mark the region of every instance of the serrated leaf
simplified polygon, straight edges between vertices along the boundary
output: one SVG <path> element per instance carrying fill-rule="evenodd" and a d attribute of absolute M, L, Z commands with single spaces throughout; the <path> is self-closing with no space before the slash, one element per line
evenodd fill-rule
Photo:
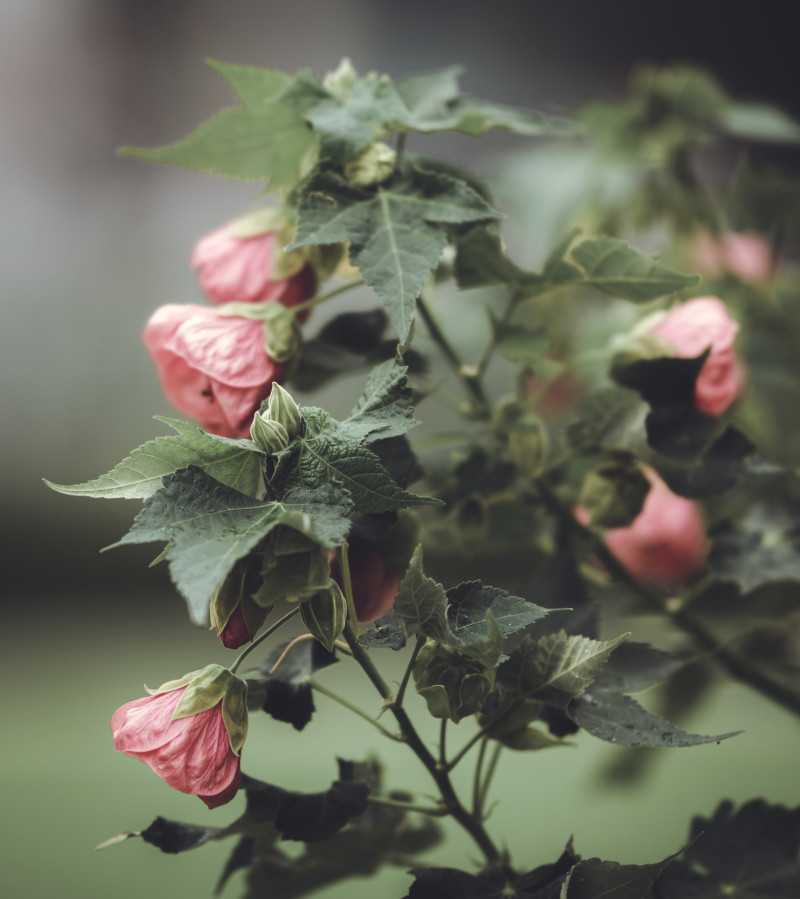
<path fill-rule="evenodd" d="M 692 843 L 684 850 L 680 859 L 671 862 L 660 876 L 657 886 L 659 899 L 716 899 L 723 896 L 733 899 L 793 899 L 800 894 L 800 863 L 797 858 L 800 847 L 800 808 L 788 809 L 781 805 L 771 805 L 760 799 L 748 802 L 735 811 L 733 803 L 727 800 L 721 803 L 711 818 L 694 817 L 691 828 Z"/>
<path fill-rule="evenodd" d="M 207 64 L 225 78 L 244 107 L 255 111 L 277 99 L 294 81 L 293 76 L 275 69 L 236 64 L 231 64 L 208 58 Z"/>
<path fill-rule="evenodd" d="M 571 700 L 581 695 L 599 675 L 613 649 L 627 638 L 627 633 L 609 641 L 598 641 L 580 636 L 569 636 L 563 631 L 534 641 L 528 635 L 511 654 L 508 660 L 501 665 L 497 673 L 497 682 L 512 694 L 562 708 Z"/>
<path fill-rule="evenodd" d="M 612 683 L 615 689 L 625 692 L 639 692 L 669 677 L 681 668 L 686 663 L 670 654 L 645 643 L 626 641 L 612 652 L 598 681 L 610 687 Z"/>
<path fill-rule="evenodd" d="M 643 303 L 684 289 L 699 283 L 699 276 L 687 275 L 661 263 L 639 252 L 623 241 L 606 236 L 582 240 L 571 248 L 568 263 L 554 264 L 547 280 L 554 284 L 582 284 L 594 286 L 603 292 L 637 303 Z"/>
<path fill-rule="evenodd" d="M 200 626 L 208 625 L 208 606 L 212 595 L 236 562 L 248 553 L 278 525 L 285 525 L 312 537 L 329 548 L 340 545 L 349 533 L 351 504 L 345 496 L 336 492 L 299 491 L 287 494 L 284 503 L 259 501 L 224 486 L 196 467 L 188 467 L 165 477 L 163 488 L 148 498 L 129 532 L 113 546 L 164 540 L 170 543 L 168 556 L 171 578 L 186 599 L 191 619 Z"/>
<path fill-rule="evenodd" d="M 374 626 L 359 636 L 359 643 L 365 646 L 373 648 L 389 648 L 396 651 L 404 648 L 407 642 L 406 633 L 404 628 L 398 619 L 393 616 L 386 616 L 375 621 Z"/>
<path fill-rule="evenodd" d="M 276 103 L 264 103 L 255 108 L 228 108 L 208 120 L 185 138 L 171 145 L 155 149 L 124 147 L 119 152 L 147 161 L 174 165 L 238 180 L 251 181 L 267 180 L 270 191 L 295 181 L 302 161 L 314 151 L 318 140 L 303 118 L 294 111 Z"/>
<path fill-rule="evenodd" d="M 524 284 L 535 284 L 541 281 L 540 277 L 524 271 L 515 264 L 505 253 L 500 236 L 492 226 L 479 226 L 472 228 L 457 240 L 454 272 L 457 284 L 461 289 L 466 289 L 497 284 L 505 284 L 513 286 Z"/>
<path fill-rule="evenodd" d="M 351 241 L 350 259 L 360 270 L 366 282 L 373 287 L 389 310 L 397 327 L 401 344 L 408 337 L 417 296 L 436 265 L 447 240 L 440 223 L 465 223 L 502 217 L 483 198 L 463 181 L 446 175 L 413 170 L 411 175 L 377 192 L 362 190 L 331 174 L 318 174 L 308 183 L 298 209 L 298 225 L 295 240 L 288 248 Z"/>
<path fill-rule="evenodd" d="M 740 731 L 713 736 L 707 736 L 688 733 L 676 727 L 657 715 L 646 710 L 631 697 L 615 690 L 596 688 L 592 686 L 567 706 L 567 713 L 574 722 L 594 736 L 605 741 L 630 746 L 684 747 L 716 742 L 737 735 Z"/>
<path fill-rule="evenodd" d="M 528 329 L 520 325 L 507 324 L 497 319 L 490 313 L 492 328 L 494 333 L 497 350 L 508 359 L 513 362 L 531 361 L 540 357 L 550 347 L 550 339 L 546 329 L 542 328 L 535 330 Z"/>
<path fill-rule="evenodd" d="M 447 603 L 445 591 L 441 584 L 424 574 L 423 569 L 423 553 L 421 543 L 415 550 L 398 590 L 394 604 L 394 615 L 400 619 L 408 634 L 419 633 L 436 640 L 444 642 L 449 638 L 449 626 L 447 620 Z"/>
<path fill-rule="evenodd" d="M 353 409 L 348 419 L 342 422 L 342 430 L 357 439 L 369 441 L 399 436 L 420 423 L 414 419 L 411 389 L 407 383 L 407 367 L 393 358 L 372 369 L 363 392 Z"/>
<path fill-rule="evenodd" d="M 670 861 L 671 857 L 658 863 L 646 865 L 626 865 L 594 858 L 581 861 L 571 870 L 566 891 L 566 899 L 648 899 L 653 884 L 660 873 Z"/>
<path fill-rule="evenodd" d="M 85 483 L 73 485 L 61 485 L 45 480 L 47 485 L 60 493 L 98 498 L 144 499 L 161 488 L 163 476 L 194 464 L 218 481 L 247 495 L 254 495 L 260 485 L 262 461 L 261 456 L 242 447 L 223 444 L 190 423 L 166 418 L 160 418 L 179 432 L 178 436 L 160 437 L 141 445 L 108 473 Z"/>
<path fill-rule="evenodd" d="M 477 639 L 485 639 L 490 633 L 489 615 L 493 617 L 497 627 L 503 636 L 507 636 L 548 615 L 548 610 L 496 587 L 484 586 L 480 580 L 463 583 L 447 591 L 447 619 L 452 632 L 463 643 L 468 644 Z"/>

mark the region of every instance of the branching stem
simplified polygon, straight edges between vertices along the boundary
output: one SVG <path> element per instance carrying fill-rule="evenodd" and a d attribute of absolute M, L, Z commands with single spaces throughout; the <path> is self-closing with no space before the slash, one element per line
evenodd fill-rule
<path fill-rule="evenodd" d="M 349 710 L 370 723 L 380 731 L 385 736 L 395 741 L 404 742 L 404 737 L 400 734 L 394 733 L 371 715 L 353 703 L 309 676 L 306 680 L 312 689 L 326 696 Z"/>

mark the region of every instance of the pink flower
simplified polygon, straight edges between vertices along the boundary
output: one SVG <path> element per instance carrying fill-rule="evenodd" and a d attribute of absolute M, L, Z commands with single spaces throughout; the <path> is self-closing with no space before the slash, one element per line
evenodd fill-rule
<path fill-rule="evenodd" d="M 238 302 L 278 302 L 289 308 L 312 297 L 316 288 L 316 278 L 313 267 L 307 263 L 290 277 L 273 280 L 277 232 L 271 231 L 250 237 L 238 237 L 233 232 L 234 223 L 230 223 L 200 239 L 191 255 L 191 265 L 196 268 L 200 287 L 209 298 L 217 303 Z"/>
<path fill-rule="evenodd" d="M 219 622 L 214 618 L 212 609 L 212 626 L 217 630 L 220 640 L 225 647 L 231 649 L 237 649 L 253 639 L 253 635 L 248 628 L 243 612 L 241 604 L 238 604 L 235 608 L 225 624 L 221 628 Z"/>
<path fill-rule="evenodd" d="M 756 283 L 768 280 L 772 271 L 773 261 L 771 249 L 762 236 L 754 232 L 728 232 L 717 238 L 706 232 L 702 232 L 695 237 L 691 251 L 691 263 L 695 270 L 708 277 L 716 277 L 727 271 L 733 273 L 742 281 Z"/>
<path fill-rule="evenodd" d="M 369 541 L 352 538 L 349 549 L 349 561 L 354 603 L 359 622 L 370 622 L 387 614 L 392 607 L 400 584 L 401 571 L 391 568 L 387 568 L 380 545 Z M 331 553 L 331 576 L 344 592 L 344 583 L 336 555 Z"/>
<path fill-rule="evenodd" d="M 742 389 L 744 382 L 744 371 L 734 352 L 734 339 L 740 328 L 739 324 L 731 317 L 724 303 L 715 296 L 694 298 L 670 310 L 649 332 L 667 341 L 672 347 L 675 356 L 679 358 L 693 358 L 710 348 L 710 353 L 697 379 L 695 389 L 695 405 L 699 411 L 711 416 L 718 416 L 732 404 Z"/>
<path fill-rule="evenodd" d="M 708 549 L 704 516 L 697 503 L 674 494 L 652 468 L 645 471 L 651 486 L 642 510 L 630 526 L 608 530 L 605 535 L 605 544 L 632 575 L 647 583 L 672 587 L 678 587 L 688 583 L 703 566 Z M 576 516 L 583 524 L 589 524 L 589 516 L 585 509 L 578 507 Z"/>
<path fill-rule="evenodd" d="M 253 416 L 277 379 L 282 375 L 283 367 L 268 356 L 265 349 L 263 322 L 224 315 L 220 310 L 194 305 L 171 304 L 160 308 L 151 317 L 144 330 L 144 342 L 157 368 L 161 385 L 167 398 L 180 410 L 198 421 L 209 432 L 229 437 L 248 437 Z"/>
<path fill-rule="evenodd" d="M 165 684 L 151 695 L 128 703 L 116 710 L 110 721 L 115 749 L 144 762 L 171 787 L 184 793 L 196 795 L 211 809 L 229 802 L 237 792 L 241 779 L 240 754 L 246 731 L 246 684 L 222 666 L 211 665 L 179 680 Z"/>

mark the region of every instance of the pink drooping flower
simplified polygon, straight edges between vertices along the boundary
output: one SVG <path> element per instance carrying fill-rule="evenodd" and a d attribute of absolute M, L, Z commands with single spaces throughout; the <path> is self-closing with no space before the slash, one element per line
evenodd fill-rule
<path fill-rule="evenodd" d="M 367 623 L 386 615 L 392 607 L 400 584 L 401 572 L 386 565 L 380 545 L 363 539 L 352 538 L 349 549 L 349 562 L 354 604 L 359 622 Z M 344 583 L 336 555 L 331 553 L 331 576 L 344 591 Z"/>
<path fill-rule="evenodd" d="M 771 249 L 762 236 L 754 232 L 735 232 L 729 231 L 717 238 L 704 231 L 694 238 L 691 249 L 691 264 L 694 270 L 707 277 L 717 277 L 726 272 L 730 272 L 743 281 L 753 283 L 763 282 L 768 280 L 772 271 L 773 261 Z"/>
<path fill-rule="evenodd" d="M 607 546 L 632 575 L 644 582 L 660 586 L 679 587 L 689 582 L 702 569 L 708 549 L 705 521 L 701 508 L 697 503 L 674 494 L 654 470 L 646 469 L 646 474 L 651 486 L 642 510 L 630 526 L 606 531 L 604 540 Z M 575 516 L 584 524 L 590 524 L 588 512 L 579 506 Z"/>
<path fill-rule="evenodd" d="M 191 265 L 196 268 L 199 286 L 211 300 L 218 303 L 237 302 L 278 302 L 287 307 L 296 305 L 312 297 L 316 287 L 316 277 L 313 267 L 307 263 L 289 277 L 274 279 L 274 264 L 278 234 L 272 231 L 249 237 L 239 237 L 234 232 L 234 223 L 229 223 L 221 228 L 207 235 L 197 243 L 191 257 Z"/>
<path fill-rule="evenodd" d="M 699 411 L 711 416 L 718 416 L 732 404 L 742 390 L 744 382 L 744 369 L 735 354 L 734 339 L 740 328 L 739 324 L 731 317 L 725 305 L 719 298 L 710 296 L 694 298 L 670 310 L 649 332 L 665 340 L 672 348 L 675 356 L 679 358 L 694 358 L 710 348 L 710 353 L 697 378 L 695 389 L 695 405 Z"/>
<path fill-rule="evenodd" d="M 127 703 L 115 711 L 110 722 L 115 749 L 144 762 L 171 787 L 184 793 L 196 795 L 211 809 L 229 802 L 237 792 L 241 779 L 240 754 L 247 727 L 246 684 L 222 666 L 210 665 L 179 680 L 165 684 L 149 696 Z"/>
<path fill-rule="evenodd" d="M 157 368 L 161 385 L 167 398 L 180 410 L 198 421 L 209 432 L 228 437 L 248 437 L 253 416 L 270 390 L 273 382 L 281 377 L 284 368 L 268 356 L 265 349 L 263 322 L 224 315 L 221 310 L 195 305 L 170 304 L 159 309 L 152 315 L 144 330 L 144 342 Z"/>

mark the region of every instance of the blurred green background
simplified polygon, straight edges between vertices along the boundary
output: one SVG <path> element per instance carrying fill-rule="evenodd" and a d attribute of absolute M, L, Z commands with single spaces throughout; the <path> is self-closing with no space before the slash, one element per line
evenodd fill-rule
<path fill-rule="evenodd" d="M 69 897 L 209 896 L 229 846 L 215 843 L 179 857 L 164 856 L 136 839 L 94 855 L 91 848 L 119 831 L 144 828 L 156 814 L 200 822 L 233 820 L 237 807 L 208 812 L 199 801 L 172 792 L 142 765 L 112 751 L 108 721 L 112 711 L 150 686 L 209 662 L 228 659 L 212 635 L 192 629 L 163 569 L 148 570 L 151 548 L 96 554 L 126 529 L 137 504 L 80 501 L 46 491 L 40 477 L 71 484 L 105 472 L 134 446 L 165 431 L 150 416 L 174 413 L 162 397 L 138 334 L 156 305 L 201 299 L 186 261 L 195 240 L 240 212 L 257 190 L 179 170 L 154 168 L 115 157 L 117 145 L 161 145 L 182 135 L 230 99 L 221 79 L 201 63 L 204 56 L 293 70 L 308 65 L 323 74 L 348 54 L 359 70 L 378 69 L 399 75 L 459 62 L 466 65 L 465 88 L 480 96 L 560 114 L 590 95 L 621 93 L 634 63 L 685 60 L 708 65 L 739 97 L 775 101 L 798 116 L 790 4 L 763 3 L 758 15 L 722 22 L 719 4 L 678 2 L 644 12 L 640 3 L 528 4 L 463 0 L 457 10 L 440 0 L 408 0 L 404 3 L 228 0 L 5 0 L 0 5 L 0 181 L 4 198 L 0 250 L 4 326 L 0 331 L 3 468 L 4 625 L 2 631 L 5 736 L 2 742 L 3 886 L 14 899 Z M 681 726 L 710 733 L 746 728 L 748 733 L 717 746 L 655 751 L 657 759 L 643 785 L 626 789 L 608 780 L 608 764 L 628 752 L 579 735 L 576 748 L 531 755 L 507 753 L 493 792 L 501 800 L 490 823 L 523 865 L 550 861 L 573 833 L 580 852 L 631 862 L 659 859 L 682 845 L 692 813 L 710 813 L 721 797 L 800 801 L 796 770 L 798 723 L 737 686 L 728 684 Z M 325 704 L 304 735 L 268 720 L 255 722 L 244 765 L 250 773 L 289 787 L 325 787 L 336 771 L 328 752 L 355 758 L 377 749 L 388 766 L 388 785 L 428 791 L 425 773 L 361 721 Z M 498 154 L 521 145 L 506 135 L 477 142 L 455 137 L 431 140 L 413 149 L 446 153 L 482 174 L 497 165 Z M 400 896 L 409 878 L 401 871 L 389 871 L 376 883 L 346 884 L 326 896 Z M 470 866 L 476 853 L 455 833 L 429 859 L 438 864 Z M 341 665 L 323 677 L 371 709 L 376 698 Z M 358 389 L 354 382 L 332 387 L 320 401 L 336 412 L 348 406 Z"/>

